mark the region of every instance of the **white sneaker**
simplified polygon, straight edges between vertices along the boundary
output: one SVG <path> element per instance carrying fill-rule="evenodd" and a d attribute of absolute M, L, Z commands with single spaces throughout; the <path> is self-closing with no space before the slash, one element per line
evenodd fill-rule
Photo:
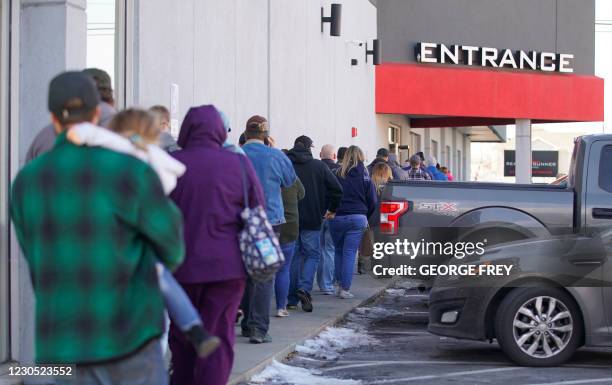
<path fill-rule="evenodd" d="M 290 315 L 288 311 L 285 309 L 278 309 L 277 312 L 276 317 L 282 318 L 287 317 Z"/>
<path fill-rule="evenodd" d="M 342 290 L 341 286 L 337 286 L 336 289 L 336 293 L 335 293 L 337 297 L 340 297 L 341 294 L 343 290 Z"/>
<path fill-rule="evenodd" d="M 354 298 L 354 295 L 348 291 L 342 290 L 341 289 L 339 296 L 339 298 L 344 299 L 349 299 Z"/>

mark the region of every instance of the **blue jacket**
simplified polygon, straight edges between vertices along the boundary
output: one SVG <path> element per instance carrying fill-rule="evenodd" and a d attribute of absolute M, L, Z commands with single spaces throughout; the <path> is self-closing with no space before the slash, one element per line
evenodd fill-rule
<path fill-rule="evenodd" d="M 448 181 L 448 179 L 446 175 L 440 171 L 434 166 L 430 166 L 425 169 L 432 175 L 432 180 Z"/>
<path fill-rule="evenodd" d="M 266 203 L 266 213 L 270 222 L 273 226 L 285 223 L 283 201 L 282 203 L 281 187 L 289 187 L 295 183 L 297 177 L 291 162 L 284 153 L 277 149 L 269 147 L 259 142 L 249 142 L 242 147 L 247 156 L 251 161 L 262 186 Z"/>
<path fill-rule="evenodd" d="M 377 196 L 376 189 L 363 163 L 359 163 L 357 166 L 350 170 L 345 179 L 341 177 L 338 170 L 336 175 L 343 189 L 343 195 L 339 207 L 336 212 L 336 216 L 340 216 L 360 214 L 369 217 L 373 214 L 376 208 L 377 200 Z"/>

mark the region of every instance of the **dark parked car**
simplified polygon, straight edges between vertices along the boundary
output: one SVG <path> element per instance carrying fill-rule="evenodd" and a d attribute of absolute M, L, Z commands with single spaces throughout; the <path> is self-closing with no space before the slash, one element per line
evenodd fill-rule
<path fill-rule="evenodd" d="M 439 335 L 478 340 L 496 339 L 506 354 L 518 364 L 530 366 L 548 366 L 562 364 L 581 346 L 611 347 L 612 342 L 612 260 L 612 154 L 612 135 L 592 135 L 579 138 L 576 142 L 567 183 L 557 186 L 546 186 L 462 183 L 436 184 L 431 182 L 393 183 L 384 192 L 381 212 L 385 212 L 384 204 L 405 202 L 405 208 L 385 218 L 389 224 L 380 230 L 402 234 L 403 227 L 423 227 L 436 228 L 428 235 L 437 239 L 483 238 L 493 234 L 502 234 L 501 238 L 487 247 L 484 255 L 458 262 L 473 264 L 512 264 L 518 268 L 511 276 L 491 280 L 484 277 L 470 277 L 463 282 L 461 277 L 438 277 L 434 282 L 430 297 L 430 331 Z M 506 233 L 514 234 L 504 239 Z"/>

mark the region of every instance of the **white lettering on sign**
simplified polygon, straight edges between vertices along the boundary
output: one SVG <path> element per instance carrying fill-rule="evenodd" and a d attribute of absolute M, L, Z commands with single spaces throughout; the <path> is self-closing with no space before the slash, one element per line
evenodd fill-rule
<path fill-rule="evenodd" d="M 572 73 L 574 69 L 570 67 L 571 63 L 570 61 L 574 59 L 574 55 L 572 54 L 560 54 L 559 57 L 559 66 L 558 71 L 564 73 Z"/>
<path fill-rule="evenodd" d="M 511 68 L 518 69 L 514 55 L 511 50 L 507 49 L 506 49 L 502 55 L 501 59 L 499 63 L 499 67 L 505 67 L 510 66 Z"/>
<path fill-rule="evenodd" d="M 540 55 L 540 69 L 543 71 L 550 72 L 554 72 L 556 69 L 555 58 L 556 60 L 556 54 L 552 53 L 545 52 Z"/>
<path fill-rule="evenodd" d="M 476 55 L 478 52 L 479 48 L 475 46 L 463 46 L 462 49 L 465 53 L 465 57 L 464 62 L 465 63 L 470 66 L 474 65 L 475 60 L 474 60 Z"/>
<path fill-rule="evenodd" d="M 449 62 L 453 64 L 459 64 L 459 48 L 456 44 L 452 46 L 452 52 L 447 46 L 443 45 L 440 46 L 441 54 L 441 62 L 443 63 L 447 63 Z"/>
<path fill-rule="evenodd" d="M 420 52 L 418 56 L 417 60 L 424 63 L 437 63 L 436 52 L 437 45 L 433 43 L 420 43 Z"/>
<path fill-rule="evenodd" d="M 415 48 L 417 62 L 423 63 L 446 64 L 518 69 L 549 72 L 574 73 L 572 65 L 575 58 L 573 54 L 546 52 L 525 51 L 521 50 L 515 51 L 508 49 L 499 50 L 491 47 L 479 47 L 467 45 L 449 45 L 427 42 L 419 42 Z"/>
<path fill-rule="evenodd" d="M 532 52 L 527 53 L 524 51 L 519 51 L 519 68 L 522 69 L 526 69 L 528 65 L 530 70 L 534 70 L 534 71 L 538 69 L 537 62 L 537 53 L 532 51 Z"/>

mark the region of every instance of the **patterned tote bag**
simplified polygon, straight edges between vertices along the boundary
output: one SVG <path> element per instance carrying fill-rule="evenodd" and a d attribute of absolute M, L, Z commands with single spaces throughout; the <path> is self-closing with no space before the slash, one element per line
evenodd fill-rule
<path fill-rule="evenodd" d="M 244 203 L 244 208 L 240 215 L 245 226 L 239 235 L 239 243 L 242 256 L 246 271 L 253 280 L 261 282 L 269 281 L 283 265 L 284 261 L 284 257 L 278 240 L 268 219 L 264 208 L 260 205 L 254 208 L 249 208 L 249 183 L 246 171 L 245 159 L 243 155 L 238 155 L 241 163 L 241 168 Z"/>

